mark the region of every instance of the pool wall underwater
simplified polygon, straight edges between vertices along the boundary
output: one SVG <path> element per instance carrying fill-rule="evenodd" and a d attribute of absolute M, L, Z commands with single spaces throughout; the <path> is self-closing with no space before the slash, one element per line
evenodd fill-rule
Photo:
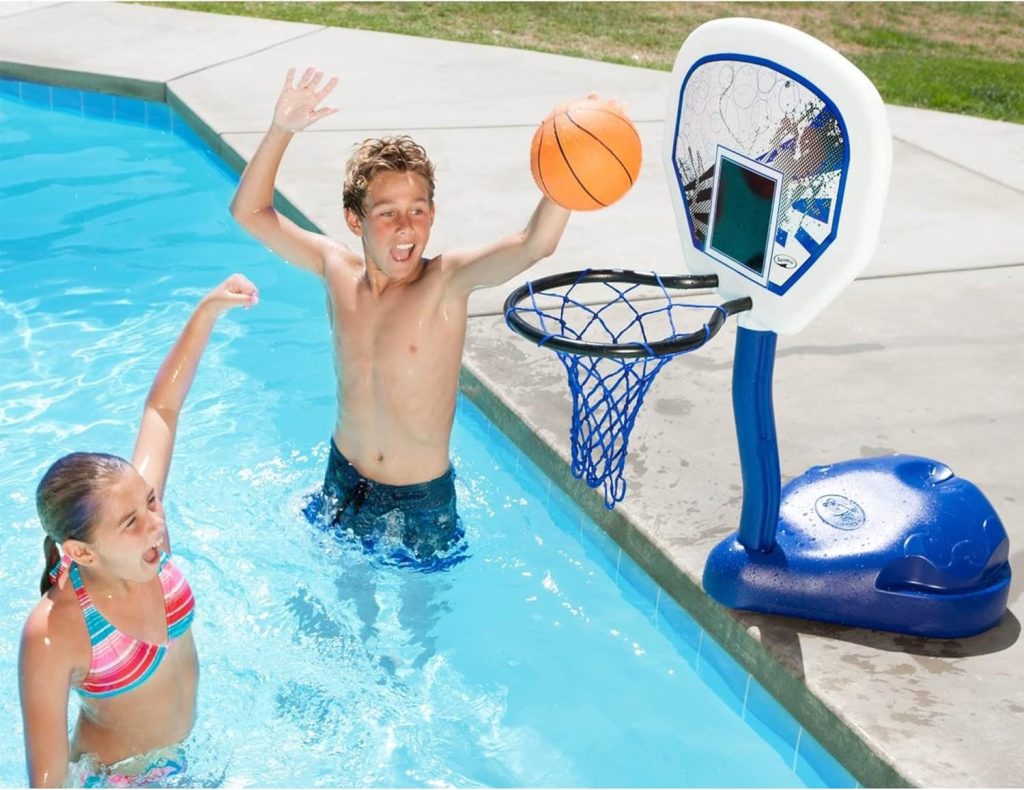
<path fill-rule="evenodd" d="M 756 718 L 774 720 L 774 713 L 757 711 L 754 706 L 779 706 L 771 697 L 756 692 L 751 699 L 751 682 L 758 681 L 775 697 L 782 700 L 803 726 L 854 772 L 859 781 L 867 785 L 905 785 L 898 773 L 867 748 L 860 739 L 765 650 L 725 611 L 710 601 L 690 578 L 666 558 L 626 517 L 604 509 L 601 498 L 569 474 L 567 460 L 538 437 L 506 403 L 470 369 L 464 366 L 460 383 L 463 392 L 501 432 L 510 438 L 525 457 L 513 463 L 536 463 L 552 484 L 550 496 L 559 496 L 560 488 L 615 541 L 601 533 L 587 534 L 587 539 L 600 546 L 610 562 L 649 602 L 652 618 L 659 618 L 661 597 L 667 594 L 680 603 L 712 637 L 720 642 L 745 669 L 739 672 L 725 656 L 718 658 L 718 647 L 704 641 L 701 630 L 692 635 L 699 660 L 711 664 L 745 716 L 748 703 Z M 183 117 L 191 129 L 236 172 L 244 165 L 242 158 L 177 99 L 169 89 L 152 83 L 134 83 L 63 72 L 41 71 L 16 76 L 94 90 L 114 90 L 151 99 L 162 98 Z M 178 122 L 170 112 L 165 117 L 144 102 L 79 96 L 81 110 L 162 128 Z M 800 755 L 801 728 L 778 734 L 783 749 L 792 749 L 794 765 Z M 285 201 L 280 208 L 306 227 L 314 226 Z M 51 91 L 55 104 L 74 101 L 72 96 L 59 90 Z"/>

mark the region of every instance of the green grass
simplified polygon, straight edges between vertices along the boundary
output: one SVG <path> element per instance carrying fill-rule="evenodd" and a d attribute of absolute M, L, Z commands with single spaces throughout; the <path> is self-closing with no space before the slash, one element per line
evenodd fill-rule
<path fill-rule="evenodd" d="M 536 50 L 669 71 L 677 51 L 689 31 L 706 20 L 726 16 L 750 16 L 782 22 L 809 32 L 846 55 L 872 79 L 886 102 L 1024 123 L 1024 2 L 970 3 L 946 2 L 836 2 L 818 3 L 788 2 L 640 2 L 406 2 L 392 3 L 370 2 L 171 2 L 158 5 L 199 11 L 250 16 Z"/>

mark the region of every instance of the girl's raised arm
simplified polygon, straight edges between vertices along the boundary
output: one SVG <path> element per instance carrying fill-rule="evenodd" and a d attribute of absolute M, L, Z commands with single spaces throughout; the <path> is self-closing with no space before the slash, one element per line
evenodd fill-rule
<path fill-rule="evenodd" d="M 147 397 L 132 458 L 132 465 L 155 490 L 158 498 L 162 498 L 172 455 L 178 417 L 217 319 L 231 308 L 242 306 L 251 307 L 258 303 L 258 290 L 248 279 L 239 274 L 234 274 L 206 295 L 193 312 L 173 347 L 162 364 Z"/>

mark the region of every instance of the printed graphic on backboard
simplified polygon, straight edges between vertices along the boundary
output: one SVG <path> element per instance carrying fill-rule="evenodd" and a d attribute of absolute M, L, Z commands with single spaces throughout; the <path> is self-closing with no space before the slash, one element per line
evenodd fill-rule
<path fill-rule="evenodd" d="M 838 228 L 849 156 L 844 122 L 835 105 L 801 77 L 770 61 L 733 54 L 701 58 L 688 73 L 681 88 L 672 161 L 695 248 L 775 293 L 784 293 L 815 263 L 834 238 Z"/>

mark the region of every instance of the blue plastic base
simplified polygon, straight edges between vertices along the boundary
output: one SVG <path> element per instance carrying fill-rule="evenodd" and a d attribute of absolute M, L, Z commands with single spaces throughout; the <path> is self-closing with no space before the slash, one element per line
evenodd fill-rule
<path fill-rule="evenodd" d="M 994 627 L 1005 611 L 1011 575 L 1008 560 L 1008 538 L 998 515 L 978 488 L 937 461 L 914 456 L 898 455 L 849 461 L 810 469 L 783 487 L 774 548 L 765 552 L 746 549 L 733 534 L 710 553 L 704 572 L 704 589 L 717 601 L 730 607 L 938 638 L 965 637 Z"/>

